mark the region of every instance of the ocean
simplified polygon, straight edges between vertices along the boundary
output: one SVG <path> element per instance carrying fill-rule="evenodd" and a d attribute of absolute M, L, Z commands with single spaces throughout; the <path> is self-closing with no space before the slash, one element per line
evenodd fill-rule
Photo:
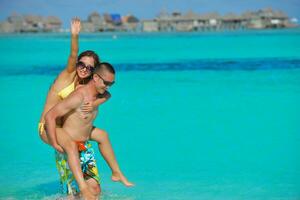
<path fill-rule="evenodd" d="M 108 132 L 119 163 L 126 176 L 137 185 L 131 189 L 110 181 L 110 171 L 94 144 L 101 178 L 102 200 L 208 200 L 251 200 L 256 199 L 293 200 L 300 199 L 300 128 L 299 123 L 300 103 L 300 29 L 274 30 L 226 32 L 186 33 L 120 33 L 80 34 L 80 52 L 88 49 L 95 50 L 103 60 L 112 63 L 116 69 L 116 83 L 111 89 L 112 98 L 99 108 L 99 114 L 94 124 Z M 70 34 L 14 34 L 12 35 L 0 35 L 0 87 L 1 91 L 0 144 L 0 199 L 55 199 L 60 197 L 58 177 L 52 148 L 42 143 L 38 137 L 37 124 L 44 105 L 47 92 L 55 77 L 66 66 L 70 45 Z"/>

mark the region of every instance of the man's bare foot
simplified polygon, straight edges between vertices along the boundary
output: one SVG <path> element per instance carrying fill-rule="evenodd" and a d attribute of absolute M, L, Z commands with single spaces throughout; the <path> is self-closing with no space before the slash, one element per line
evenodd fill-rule
<path fill-rule="evenodd" d="M 77 198 L 73 195 L 69 195 L 65 198 L 60 198 L 55 200 L 74 200 Z"/>
<path fill-rule="evenodd" d="M 80 188 L 80 192 L 83 199 L 86 200 L 96 200 L 96 198 L 91 192 L 88 187 L 82 187 L 84 188 Z"/>
<path fill-rule="evenodd" d="M 111 179 L 113 180 L 111 181 L 119 182 L 123 183 L 126 187 L 130 187 L 134 186 L 134 184 L 128 181 L 126 177 L 121 173 L 123 172 L 113 172 L 112 175 Z"/>

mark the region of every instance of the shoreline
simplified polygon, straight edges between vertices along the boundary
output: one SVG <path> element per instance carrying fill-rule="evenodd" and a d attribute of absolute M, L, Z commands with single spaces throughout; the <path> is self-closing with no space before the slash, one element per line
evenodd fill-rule
<path fill-rule="evenodd" d="M 195 35 L 201 34 L 232 33 L 249 33 L 253 32 L 253 33 L 257 32 L 261 33 L 266 32 L 275 32 L 296 31 L 300 31 L 300 26 L 297 27 L 285 28 L 261 29 L 238 29 L 231 30 L 227 29 L 221 30 L 196 31 L 158 31 L 154 32 L 136 31 L 129 32 L 123 31 L 116 31 L 94 32 L 83 32 L 79 35 L 85 36 L 83 35 L 137 35 L 160 35 L 158 34 L 167 35 L 172 35 L 181 34 L 188 35 L 186 34 Z M 0 32 L 0 36 L 8 36 L 13 35 L 11 36 L 26 35 L 69 35 L 70 33 L 71 32 L 64 31 L 60 31 L 58 32 L 24 32 L 4 33 Z"/>

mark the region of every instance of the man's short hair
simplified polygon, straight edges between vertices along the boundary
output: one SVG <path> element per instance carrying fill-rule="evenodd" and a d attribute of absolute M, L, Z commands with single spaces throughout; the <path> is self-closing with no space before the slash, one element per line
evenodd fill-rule
<path fill-rule="evenodd" d="M 106 71 L 111 72 L 109 73 L 115 74 L 115 71 L 113 66 L 109 63 L 105 62 L 102 62 L 100 63 L 96 66 L 94 72 L 96 73 L 100 73 L 101 75 L 101 72 Z"/>

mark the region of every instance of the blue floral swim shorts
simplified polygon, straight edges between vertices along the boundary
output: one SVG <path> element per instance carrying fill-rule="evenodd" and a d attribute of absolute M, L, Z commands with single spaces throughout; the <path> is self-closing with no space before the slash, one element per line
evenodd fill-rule
<path fill-rule="evenodd" d="M 57 151 L 55 151 L 56 164 L 60 177 L 61 188 L 61 192 L 64 194 L 70 195 L 71 194 L 75 195 L 79 192 L 79 188 L 67 161 L 67 156 L 64 152 L 63 154 Z M 81 166 L 83 173 L 84 177 L 86 180 L 90 178 L 92 178 L 96 180 L 99 185 L 100 183 L 100 179 L 96 163 L 94 151 L 90 142 L 88 141 L 82 144 L 83 146 L 79 148 L 79 150 Z"/>

